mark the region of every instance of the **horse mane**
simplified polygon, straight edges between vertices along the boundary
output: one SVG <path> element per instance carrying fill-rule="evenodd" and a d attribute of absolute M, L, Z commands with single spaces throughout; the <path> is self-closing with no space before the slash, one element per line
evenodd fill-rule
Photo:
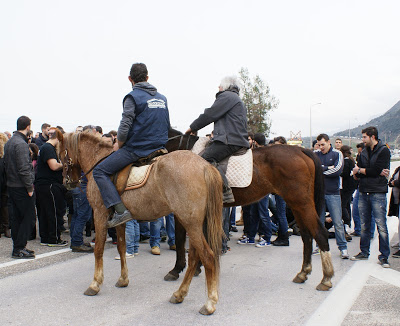
<path fill-rule="evenodd" d="M 182 135 L 184 134 L 182 132 L 177 130 L 173 128 L 170 128 L 168 132 L 168 137 L 172 137 Z"/>

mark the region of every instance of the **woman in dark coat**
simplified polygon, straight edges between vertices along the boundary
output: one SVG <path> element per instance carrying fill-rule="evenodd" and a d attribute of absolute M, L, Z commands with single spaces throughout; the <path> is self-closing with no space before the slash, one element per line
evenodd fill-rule
<path fill-rule="evenodd" d="M 355 165 L 354 159 L 351 154 L 351 149 L 348 145 L 343 145 L 340 150 L 343 154 L 344 158 L 344 167 L 343 171 L 341 175 L 342 179 L 341 199 L 342 209 L 342 218 L 345 224 L 347 224 L 350 228 L 351 224 L 351 216 L 350 203 L 352 198 L 352 194 L 353 194 L 356 188 L 355 181 L 351 173 Z"/>
<path fill-rule="evenodd" d="M 399 217 L 399 212 L 400 190 L 400 166 L 398 167 L 397 167 L 389 181 L 389 187 L 392 187 L 392 189 L 389 206 L 388 216 L 395 216 Z M 391 255 L 395 258 L 400 258 L 400 250 Z M 400 222 L 398 231 L 399 237 L 399 244 L 400 242 Z"/>

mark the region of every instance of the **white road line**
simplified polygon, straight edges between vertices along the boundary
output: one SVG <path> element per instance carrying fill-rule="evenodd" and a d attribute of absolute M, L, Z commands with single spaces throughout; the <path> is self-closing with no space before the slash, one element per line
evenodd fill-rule
<path fill-rule="evenodd" d="M 379 252 L 378 247 L 379 241 L 377 235 L 371 244 L 370 260 L 366 261 L 359 261 L 354 263 L 354 265 L 334 288 L 328 297 L 322 303 L 306 323 L 307 326 L 332 326 L 341 325 L 346 316 L 361 292 L 369 276 L 372 276 L 396 286 L 400 286 L 399 278 L 400 274 L 394 270 L 384 269 L 377 264 L 377 257 Z M 397 231 L 398 218 L 393 216 L 388 218 L 387 222 L 390 240 Z"/>
<path fill-rule="evenodd" d="M 71 249 L 69 248 L 65 248 L 63 249 L 62 249 L 46 253 L 42 254 L 36 255 L 35 259 L 21 259 L 15 260 L 0 264 L 0 269 L 3 268 L 7 267 L 24 263 L 28 263 L 31 262 L 36 261 L 39 259 L 40 259 L 56 255 L 67 252 L 71 251 Z"/>

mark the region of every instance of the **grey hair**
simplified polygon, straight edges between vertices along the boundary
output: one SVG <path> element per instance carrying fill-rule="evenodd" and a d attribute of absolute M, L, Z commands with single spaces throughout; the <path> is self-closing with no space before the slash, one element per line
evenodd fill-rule
<path fill-rule="evenodd" d="M 222 79 L 220 85 L 223 91 L 224 91 L 230 88 L 237 88 L 239 92 L 242 86 L 241 83 L 237 77 L 238 76 L 227 76 Z"/>

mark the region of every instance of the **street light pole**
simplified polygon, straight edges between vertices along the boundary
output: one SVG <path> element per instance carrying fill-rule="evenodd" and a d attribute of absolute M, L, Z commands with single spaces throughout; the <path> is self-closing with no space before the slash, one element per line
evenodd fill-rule
<path fill-rule="evenodd" d="M 312 149 L 313 148 L 312 143 L 313 142 L 312 137 L 312 107 L 318 105 L 322 104 L 320 103 L 321 102 L 310 105 L 310 149 Z"/>

